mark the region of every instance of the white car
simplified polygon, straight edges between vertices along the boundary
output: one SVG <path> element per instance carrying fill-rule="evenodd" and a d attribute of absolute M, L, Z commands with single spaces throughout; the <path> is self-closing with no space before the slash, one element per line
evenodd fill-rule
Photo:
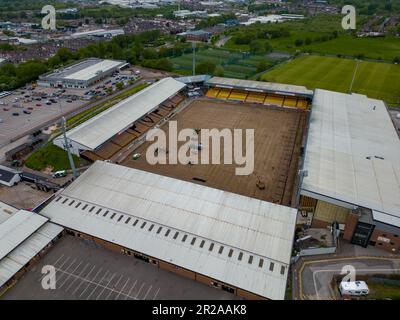
<path fill-rule="evenodd" d="M 344 295 L 355 296 L 359 296 L 368 295 L 369 293 L 369 289 L 365 281 L 342 281 L 340 284 L 339 289 L 341 294 Z"/>

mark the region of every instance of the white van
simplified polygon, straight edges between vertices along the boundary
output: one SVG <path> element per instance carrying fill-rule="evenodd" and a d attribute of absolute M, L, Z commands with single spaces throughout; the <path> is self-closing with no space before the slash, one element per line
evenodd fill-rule
<path fill-rule="evenodd" d="M 369 293 L 369 289 L 365 281 L 355 281 L 351 282 L 347 281 L 343 282 L 343 280 L 340 284 L 339 288 L 341 295 L 359 296 L 368 295 Z"/>

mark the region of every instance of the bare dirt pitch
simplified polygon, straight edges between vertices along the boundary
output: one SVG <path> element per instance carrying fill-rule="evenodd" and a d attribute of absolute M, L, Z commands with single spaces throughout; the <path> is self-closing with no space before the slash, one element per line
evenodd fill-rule
<path fill-rule="evenodd" d="M 223 164 L 223 150 L 221 154 L 221 164 L 181 164 L 151 165 L 146 160 L 146 150 L 152 142 L 146 142 L 128 156 L 122 163 L 123 165 L 164 175 L 243 195 L 289 206 L 293 203 L 294 189 L 301 145 L 306 123 L 306 113 L 301 111 L 297 110 L 250 105 L 241 103 L 213 101 L 202 99 L 193 102 L 173 119 L 177 121 L 178 131 L 185 128 L 194 129 L 254 129 L 255 140 L 254 173 L 247 176 L 239 176 L 235 174 L 236 164 Z M 266 186 L 262 191 L 257 185 L 258 179 Z M 160 128 L 168 135 L 168 123 Z M 140 159 L 134 160 L 132 155 L 137 153 L 141 154 Z M 185 143 L 179 142 L 178 147 Z M 221 141 L 221 151 L 223 146 L 223 141 Z"/>

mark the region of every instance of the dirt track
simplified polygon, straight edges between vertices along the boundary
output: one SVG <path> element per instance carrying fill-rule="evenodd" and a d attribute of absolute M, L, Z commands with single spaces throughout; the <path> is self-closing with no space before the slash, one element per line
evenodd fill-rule
<path fill-rule="evenodd" d="M 223 164 L 223 151 L 221 151 L 221 164 L 200 164 L 150 165 L 146 160 L 146 151 L 151 142 L 146 143 L 132 153 L 140 153 L 141 157 L 137 160 L 133 160 L 131 155 L 124 161 L 123 165 L 193 182 L 219 189 L 290 206 L 293 194 L 293 189 L 295 181 L 302 137 L 304 130 L 306 114 L 300 111 L 285 109 L 274 109 L 262 106 L 204 101 L 194 101 L 194 102 L 173 119 L 177 121 L 178 131 L 185 128 L 194 129 L 254 129 L 255 141 L 254 173 L 247 176 L 239 176 L 235 174 L 236 164 Z M 256 185 L 259 178 L 265 185 L 265 190 L 260 190 Z M 162 127 L 168 136 L 168 123 Z M 204 151 L 191 151 L 199 154 Z M 221 150 L 223 150 L 223 141 L 221 141 Z M 179 142 L 178 147 L 185 143 Z M 245 141 L 245 136 L 243 136 L 243 146 Z M 246 154 L 245 148 L 242 154 Z"/>

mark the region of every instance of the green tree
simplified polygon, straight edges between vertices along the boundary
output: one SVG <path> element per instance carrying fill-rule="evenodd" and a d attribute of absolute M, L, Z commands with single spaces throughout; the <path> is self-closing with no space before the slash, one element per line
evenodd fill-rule
<path fill-rule="evenodd" d="M 196 73 L 199 74 L 213 74 L 216 68 L 216 64 L 214 62 L 210 61 L 205 61 L 201 63 L 199 63 L 196 67 Z"/>

